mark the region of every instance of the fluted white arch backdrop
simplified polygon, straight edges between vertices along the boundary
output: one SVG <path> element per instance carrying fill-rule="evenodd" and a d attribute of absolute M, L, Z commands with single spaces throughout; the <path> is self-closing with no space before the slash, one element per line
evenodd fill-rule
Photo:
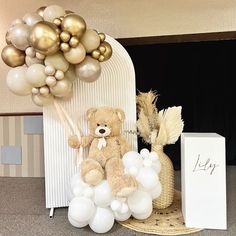
<path fill-rule="evenodd" d="M 91 107 L 110 106 L 122 108 L 126 114 L 126 119 L 123 128 L 124 135 L 127 137 L 133 148 L 133 150 L 137 150 L 137 137 L 132 131 L 136 131 L 136 97 L 135 74 L 134 67 L 131 59 L 124 47 L 114 39 L 107 35 L 106 40 L 112 45 L 113 51 L 113 55 L 108 61 L 101 63 L 102 69 L 101 77 L 95 83 L 88 83 L 78 80 L 73 83 L 73 96 L 70 100 L 61 102 L 61 105 L 67 110 L 73 121 L 79 124 L 84 135 L 88 133 L 86 117 L 85 116 L 87 110 Z M 63 125 L 60 121 L 53 105 L 43 108 L 44 126 L 44 147 L 45 169 L 46 206 L 48 208 L 63 207 L 68 206 L 68 201 L 67 192 L 71 176 L 77 171 L 74 160 L 76 150 L 72 150 L 67 143 L 68 136 Z M 84 154 L 87 155 L 86 149 Z"/>

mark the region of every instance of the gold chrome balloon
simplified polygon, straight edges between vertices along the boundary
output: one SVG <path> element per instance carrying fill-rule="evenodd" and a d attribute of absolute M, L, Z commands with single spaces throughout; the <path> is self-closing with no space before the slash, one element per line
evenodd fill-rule
<path fill-rule="evenodd" d="M 42 17 L 43 17 L 43 13 L 46 7 L 47 6 L 43 6 L 39 8 L 36 10 L 36 13 Z"/>
<path fill-rule="evenodd" d="M 10 35 L 10 33 L 8 31 L 5 36 L 5 40 L 7 44 L 11 44 Z"/>
<path fill-rule="evenodd" d="M 72 47 L 76 47 L 79 43 L 79 41 L 77 37 L 75 36 L 74 36 L 70 38 L 69 45 Z"/>
<path fill-rule="evenodd" d="M 61 43 L 60 47 L 61 51 L 66 52 L 68 52 L 70 49 L 70 47 L 68 43 Z"/>
<path fill-rule="evenodd" d="M 104 60 L 102 59 L 104 61 L 108 60 L 112 55 L 112 48 L 110 44 L 108 42 L 104 41 L 105 42 L 101 43 L 100 47 L 102 47 L 102 46 L 106 48 L 104 49 L 106 49 L 104 53 L 101 54 L 104 56 Z"/>
<path fill-rule="evenodd" d="M 24 51 L 22 51 L 16 48 L 12 45 L 6 45 L 2 51 L 1 56 L 3 60 L 7 65 L 11 67 L 15 67 L 23 65 L 25 62 L 25 55 Z"/>
<path fill-rule="evenodd" d="M 30 45 L 34 47 L 35 50 L 45 55 L 49 55 L 53 54 L 59 50 L 60 45 L 60 41 L 59 30 L 56 26 L 55 24 L 49 22 L 43 21 L 36 23 L 32 28 L 30 33 L 29 42 L 30 40 Z"/>
<path fill-rule="evenodd" d="M 63 42 L 69 42 L 71 36 L 70 35 L 68 32 L 61 32 L 60 37 Z"/>
<path fill-rule="evenodd" d="M 73 11 L 69 10 L 65 10 L 66 14 L 75 13 Z"/>
<path fill-rule="evenodd" d="M 105 59 L 104 55 L 100 55 L 98 59 L 98 61 L 102 62 L 106 60 Z"/>
<path fill-rule="evenodd" d="M 57 18 L 56 17 L 53 21 L 54 24 L 58 26 L 62 25 L 61 24 L 61 19 Z"/>
<path fill-rule="evenodd" d="M 98 59 L 101 54 L 99 50 L 97 50 L 97 49 L 93 51 L 92 54 L 91 54 L 94 59 Z"/>
<path fill-rule="evenodd" d="M 102 54 L 104 54 L 106 50 L 106 47 L 104 45 L 100 45 L 98 49 Z"/>
<path fill-rule="evenodd" d="M 103 42 L 104 42 L 106 38 L 106 35 L 104 33 L 100 33 L 98 34 L 102 43 Z"/>
<path fill-rule="evenodd" d="M 73 13 L 66 15 L 62 21 L 61 26 L 62 30 L 67 32 L 71 34 L 73 36 L 81 37 L 84 33 L 86 29 L 86 24 L 83 18 L 80 16 Z"/>

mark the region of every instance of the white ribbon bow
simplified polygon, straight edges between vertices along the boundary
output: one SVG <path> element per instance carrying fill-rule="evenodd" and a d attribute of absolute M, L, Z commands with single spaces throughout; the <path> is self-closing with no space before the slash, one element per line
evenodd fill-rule
<path fill-rule="evenodd" d="M 104 137 L 100 138 L 98 140 L 98 145 L 97 146 L 100 151 L 104 146 L 105 148 L 107 143 Z"/>

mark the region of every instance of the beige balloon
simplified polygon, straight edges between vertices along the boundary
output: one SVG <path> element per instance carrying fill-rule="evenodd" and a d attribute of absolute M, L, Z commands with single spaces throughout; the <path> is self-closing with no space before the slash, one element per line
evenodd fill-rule
<path fill-rule="evenodd" d="M 64 52 L 64 56 L 69 63 L 73 64 L 77 64 L 83 61 L 86 55 L 86 53 L 85 49 L 81 43 L 80 42 L 78 46 L 74 48 L 69 48 L 71 49 L 67 52 Z"/>
<path fill-rule="evenodd" d="M 57 81 L 56 85 L 52 87 L 50 87 L 50 91 L 53 95 L 57 97 L 61 97 L 68 96 L 69 92 L 70 94 L 72 90 L 72 84 L 69 80 L 65 79 L 59 81 Z"/>
<path fill-rule="evenodd" d="M 69 81 L 73 82 L 76 78 L 75 71 L 75 66 L 71 64 L 70 65 L 68 70 L 67 70 L 65 74 L 65 79 L 66 77 Z"/>
<path fill-rule="evenodd" d="M 75 66 L 75 71 L 76 75 L 79 79 L 84 81 L 87 82 L 93 82 L 97 80 L 101 74 L 101 68 L 100 64 L 97 60 L 92 58 L 93 57 L 87 56 L 86 56 L 85 60 L 81 63 Z"/>
<path fill-rule="evenodd" d="M 45 21 L 52 22 L 53 22 L 55 18 L 58 18 L 65 15 L 65 10 L 60 6 L 56 5 L 52 5 L 47 7 L 46 7 L 43 13 L 43 17 Z"/>
<path fill-rule="evenodd" d="M 46 77 L 47 77 L 45 73 L 45 66 L 40 64 L 34 64 L 29 67 L 28 68 L 26 72 L 26 78 L 29 83 L 34 87 L 40 87 L 46 85 Z"/>
<path fill-rule="evenodd" d="M 30 27 L 28 25 L 24 24 L 16 24 L 10 31 L 10 40 L 13 45 L 17 48 L 21 50 L 25 50 L 29 45 L 29 40 L 28 42 L 30 31 Z"/>
<path fill-rule="evenodd" d="M 30 45 L 34 47 L 35 50 L 45 55 L 51 55 L 55 53 L 59 50 L 60 42 L 59 30 L 55 24 L 48 22 L 42 21 L 37 23 L 32 27 L 29 38 Z"/>
<path fill-rule="evenodd" d="M 62 70 L 60 71 L 66 72 L 67 71 L 69 67 L 69 63 L 68 62 L 65 58 L 62 52 L 58 52 L 54 54 L 46 57 L 45 60 L 45 65 L 48 66 L 52 66 L 57 70 Z"/>
<path fill-rule="evenodd" d="M 2 51 L 1 56 L 3 60 L 7 65 L 11 67 L 15 67 L 23 65 L 25 62 L 25 55 L 24 51 L 22 51 L 16 48 L 12 45 L 6 45 Z"/>
<path fill-rule="evenodd" d="M 41 16 L 36 13 L 28 13 L 24 15 L 23 20 L 27 25 L 32 26 L 36 23 L 43 20 L 43 18 Z"/>
<path fill-rule="evenodd" d="M 11 44 L 10 38 L 10 34 L 9 31 L 8 31 L 5 36 L 5 40 L 7 44 Z"/>
<path fill-rule="evenodd" d="M 43 13 L 46 7 L 47 6 L 43 6 L 39 8 L 36 10 L 36 12 L 39 16 L 43 17 Z"/>
<path fill-rule="evenodd" d="M 43 61 L 44 60 L 39 60 L 38 58 L 34 57 L 33 58 L 29 56 L 26 56 L 25 59 L 25 63 L 28 67 L 34 64 L 44 64 Z"/>
<path fill-rule="evenodd" d="M 32 100 L 36 105 L 41 106 L 46 106 L 52 103 L 53 103 L 54 97 L 52 94 L 47 94 L 49 95 L 45 96 L 38 94 L 32 94 Z"/>
<path fill-rule="evenodd" d="M 26 77 L 26 73 L 27 67 L 23 66 L 19 66 L 9 70 L 6 81 L 8 87 L 10 91 L 17 95 L 21 96 L 25 96 L 30 94 L 32 89 L 32 86 L 27 82 Z"/>
<path fill-rule="evenodd" d="M 100 43 L 100 38 L 98 34 L 95 30 L 89 29 L 88 28 L 82 37 L 81 37 L 80 41 L 83 45 L 84 46 L 87 53 L 91 53 L 91 52 L 99 47 Z"/>
<path fill-rule="evenodd" d="M 81 37 L 84 33 L 86 29 L 86 23 L 82 17 L 76 14 L 72 13 L 67 15 L 66 15 L 62 21 L 61 26 L 63 31 L 66 32 L 70 33 L 73 36 Z"/>

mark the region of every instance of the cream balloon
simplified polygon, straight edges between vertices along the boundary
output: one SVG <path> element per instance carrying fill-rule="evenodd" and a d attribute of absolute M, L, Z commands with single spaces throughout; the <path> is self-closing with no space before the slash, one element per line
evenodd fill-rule
<path fill-rule="evenodd" d="M 82 37 L 81 37 L 80 41 L 83 45 L 84 46 L 87 53 L 91 53 L 91 52 L 99 47 L 100 43 L 100 38 L 98 34 L 95 30 L 89 29 L 88 28 Z"/>
<path fill-rule="evenodd" d="M 26 78 L 29 83 L 33 86 L 36 87 L 40 87 L 46 85 L 46 77 L 47 77 L 45 73 L 45 66 L 40 64 L 34 64 L 29 67 L 28 68 L 26 72 Z"/>
<path fill-rule="evenodd" d="M 43 18 L 41 16 L 36 13 L 28 13 L 24 15 L 23 20 L 27 25 L 32 26 L 36 23 L 43 20 Z"/>
<path fill-rule="evenodd" d="M 46 7 L 43 13 L 43 17 L 45 21 L 53 22 L 55 18 L 58 18 L 65 15 L 65 10 L 60 6 L 56 5 L 53 5 Z"/>
<path fill-rule="evenodd" d="M 93 57 L 87 56 L 83 59 L 85 60 L 80 63 L 76 65 L 75 66 L 75 71 L 76 75 L 79 79 L 84 81 L 87 82 L 93 82 L 97 80 L 101 74 L 101 68 L 100 64 L 97 60 L 92 58 Z"/>
<path fill-rule="evenodd" d="M 11 29 L 10 34 L 10 39 L 13 45 L 17 48 L 21 50 L 25 50 L 29 45 L 29 40 L 28 42 L 30 31 L 30 27 L 28 25 L 24 24 L 17 24 Z"/>
<path fill-rule="evenodd" d="M 81 43 L 79 43 L 77 47 L 73 48 L 69 48 L 71 49 L 67 52 L 64 52 L 64 55 L 67 61 L 72 64 L 77 64 L 83 61 L 86 55 L 86 53 L 85 49 Z"/>
<path fill-rule="evenodd" d="M 46 56 L 45 61 L 45 65 L 48 66 L 53 66 L 56 70 L 60 70 L 64 72 L 66 72 L 67 71 L 69 67 L 69 63 L 68 62 L 63 55 L 63 53 L 59 52 L 58 52 L 54 54 L 49 56 Z"/>
<path fill-rule="evenodd" d="M 36 105 L 40 106 L 44 106 L 48 105 L 52 103 L 54 99 L 54 96 L 51 94 L 47 95 L 49 96 L 45 96 L 38 94 L 32 94 L 32 100 Z"/>
<path fill-rule="evenodd" d="M 40 60 L 35 57 L 31 58 L 33 57 L 27 56 L 25 58 L 25 63 L 28 67 L 34 64 L 43 64 L 43 60 Z"/>
<path fill-rule="evenodd" d="M 65 72 L 65 76 L 68 80 L 72 82 L 76 79 L 75 70 L 75 66 L 71 64 L 70 63 L 69 69 Z"/>
<path fill-rule="evenodd" d="M 53 95 L 58 97 L 62 97 L 66 96 L 70 93 L 71 93 L 72 88 L 72 84 L 69 80 L 65 79 L 59 81 L 57 81 L 56 85 L 52 87 L 50 87 L 50 90 Z"/>
<path fill-rule="evenodd" d="M 12 92 L 17 95 L 24 96 L 31 94 L 32 86 L 27 82 L 26 77 L 26 73 L 27 67 L 23 66 L 19 66 L 9 70 L 8 74 L 7 75 L 7 80 L 6 78 L 7 85 L 11 92 Z"/>

